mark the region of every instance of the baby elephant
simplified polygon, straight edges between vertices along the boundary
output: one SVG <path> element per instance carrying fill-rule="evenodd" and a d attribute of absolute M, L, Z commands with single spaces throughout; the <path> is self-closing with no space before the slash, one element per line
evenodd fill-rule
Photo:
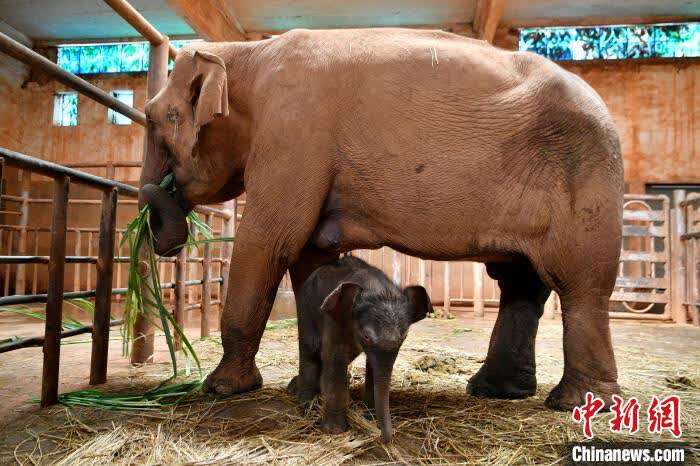
<path fill-rule="evenodd" d="M 301 406 L 309 403 L 320 391 L 324 401 L 322 428 L 325 432 L 338 433 L 347 429 L 346 411 L 349 399 L 347 367 L 363 351 L 366 356 L 366 365 L 364 398 L 370 409 L 375 407 L 381 430 L 381 439 L 384 443 L 391 441 L 392 433 L 389 406 L 389 388 L 393 365 L 411 324 L 424 318 L 433 309 L 425 288 L 411 285 L 402 291 L 380 270 L 355 257 L 347 256 L 315 270 L 303 285 L 297 298 L 300 358 L 300 372 L 289 384 L 289 390 L 296 395 Z"/>

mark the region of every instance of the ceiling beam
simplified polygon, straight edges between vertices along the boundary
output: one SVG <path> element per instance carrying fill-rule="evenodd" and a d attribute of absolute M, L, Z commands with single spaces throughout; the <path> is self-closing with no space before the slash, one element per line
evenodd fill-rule
<path fill-rule="evenodd" d="M 243 41 L 248 40 L 247 34 L 240 24 L 231 8 L 222 0 L 200 0 L 196 1 L 186 0 L 166 0 L 169 6 L 203 38 L 210 41 Z"/>
<path fill-rule="evenodd" d="M 473 24 L 473 29 L 477 38 L 492 42 L 502 15 L 505 3 L 505 0 L 477 0 L 475 6 Z"/>

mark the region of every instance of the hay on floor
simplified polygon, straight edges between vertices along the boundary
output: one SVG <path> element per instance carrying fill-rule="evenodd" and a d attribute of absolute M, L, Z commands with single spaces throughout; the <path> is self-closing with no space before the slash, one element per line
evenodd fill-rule
<path fill-rule="evenodd" d="M 350 430 L 338 435 L 326 435 L 318 428 L 320 409 L 316 402 L 305 415 L 299 412 L 292 397 L 285 392 L 286 383 L 296 370 L 296 330 L 292 324 L 269 328 L 257 362 L 266 378 L 264 388 L 250 393 L 218 400 L 206 395 L 172 410 L 142 413 L 108 412 L 77 408 L 56 407 L 42 413 L 43 422 L 26 429 L 10 451 L 5 444 L 4 458 L 27 464 L 97 465 L 102 464 L 308 464 L 373 463 L 399 462 L 412 464 L 447 463 L 490 464 L 554 464 L 561 461 L 565 443 L 583 440 L 581 429 L 570 420 L 570 413 L 551 412 L 543 407 L 545 397 L 562 372 L 561 360 L 548 352 L 538 355 L 540 384 L 536 397 L 515 401 L 478 399 L 465 394 L 466 380 L 479 368 L 484 354 L 471 354 L 438 344 L 453 335 L 462 335 L 454 321 L 441 321 L 446 336 L 413 334 L 405 344 L 395 368 L 391 397 L 391 411 L 395 432 L 393 444 L 383 446 L 378 440 L 378 427 L 360 400 L 364 360 L 360 357 L 351 367 L 352 405 L 349 414 Z M 680 394 L 683 405 L 684 440 L 697 443 L 700 426 L 700 365 L 685 366 L 679 361 L 669 361 L 662 355 L 618 348 L 622 384 L 628 395 L 634 394 L 645 404 L 651 395 Z M 140 369 L 139 376 L 110 386 L 118 391 L 130 387 L 150 388 L 168 373 L 165 365 Z M 602 440 L 669 440 L 671 436 L 611 434 L 608 429 L 609 414 L 596 419 L 593 429 Z M 207 367 L 213 367 L 222 353 L 217 338 L 198 341 L 195 346 Z"/>

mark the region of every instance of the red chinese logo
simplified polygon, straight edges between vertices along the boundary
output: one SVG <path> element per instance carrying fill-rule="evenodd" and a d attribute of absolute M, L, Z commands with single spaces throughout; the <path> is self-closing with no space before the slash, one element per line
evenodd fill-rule
<path fill-rule="evenodd" d="M 652 396 L 651 403 L 647 411 L 649 424 L 647 429 L 651 433 L 662 433 L 665 429 L 677 438 L 681 436 L 682 432 L 680 425 L 680 400 L 678 396 L 673 395 L 660 400 L 656 396 Z"/>
<path fill-rule="evenodd" d="M 635 397 L 630 398 L 626 403 L 619 395 L 612 395 L 613 403 L 611 410 L 614 414 L 613 418 L 609 423 L 611 431 L 620 433 L 625 429 L 627 429 L 631 435 L 639 431 L 639 411 L 640 405 Z"/>
<path fill-rule="evenodd" d="M 650 404 L 647 410 L 648 426 L 648 432 L 660 434 L 666 430 L 678 439 L 682 434 L 680 414 L 681 409 L 679 396 L 672 395 L 660 400 L 657 396 L 652 396 Z M 613 404 L 609 407 L 614 416 L 609 422 L 610 431 L 620 433 L 626 430 L 631 434 L 638 432 L 640 427 L 639 415 L 640 409 L 640 404 L 636 398 L 632 397 L 626 401 L 618 395 L 612 395 Z M 571 418 L 577 423 L 583 425 L 583 432 L 586 438 L 593 439 L 592 421 L 599 412 L 604 408 L 605 404 L 603 400 L 597 397 L 592 392 L 587 392 L 585 396 L 585 403 L 573 409 Z"/>
<path fill-rule="evenodd" d="M 585 396 L 586 401 L 584 405 L 579 407 L 575 407 L 572 413 L 572 419 L 578 423 L 583 423 L 583 431 L 585 436 L 589 439 L 593 437 L 591 421 L 604 406 L 604 402 L 599 398 L 595 397 L 593 393 L 587 392 Z"/>

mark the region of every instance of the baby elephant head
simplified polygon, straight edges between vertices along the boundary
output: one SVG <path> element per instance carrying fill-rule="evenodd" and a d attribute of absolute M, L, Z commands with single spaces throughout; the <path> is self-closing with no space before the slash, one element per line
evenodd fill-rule
<path fill-rule="evenodd" d="M 352 335 L 356 343 L 360 345 L 365 353 L 367 362 L 373 375 L 374 383 L 373 391 L 376 411 L 381 431 L 381 440 L 387 444 L 393 435 L 389 410 L 389 389 L 393 365 L 411 324 L 421 320 L 432 310 L 432 304 L 425 289 L 421 286 L 411 286 L 402 290 L 380 290 L 364 289 L 356 283 L 344 282 L 328 295 L 321 306 L 321 310 L 328 313 L 345 328 L 352 329 Z"/>

